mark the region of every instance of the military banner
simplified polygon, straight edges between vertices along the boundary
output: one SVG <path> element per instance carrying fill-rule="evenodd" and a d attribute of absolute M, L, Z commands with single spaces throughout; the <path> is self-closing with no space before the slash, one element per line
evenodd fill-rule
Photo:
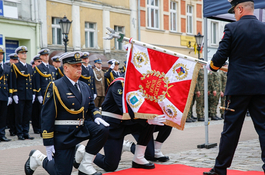
<path fill-rule="evenodd" d="M 178 57 L 137 45 L 130 45 L 128 49 L 127 67 L 125 79 L 123 98 L 123 103 L 127 102 L 135 114 L 135 118 L 151 119 L 159 115 L 165 115 L 167 121 L 165 124 L 176 128 L 182 130 L 184 129 L 185 123 L 193 96 L 200 64 L 184 58 Z M 123 105 L 124 117 L 127 118 L 128 114 L 127 105 Z"/>

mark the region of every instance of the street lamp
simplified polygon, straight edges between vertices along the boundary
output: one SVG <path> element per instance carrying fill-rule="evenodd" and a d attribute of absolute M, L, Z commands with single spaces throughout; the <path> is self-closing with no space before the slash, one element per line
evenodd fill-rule
<path fill-rule="evenodd" d="M 62 31 L 62 34 L 65 36 L 63 40 L 64 42 L 65 48 L 65 52 L 67 52 L 67 42 L 69 41 L 68 39 L 68 35 L 72 21 L 69 21 L 66 17 L 65 15 L 64 18 L 59 21 L 60 26 Z"/>
<path fill-rule="evenodd" d="M 196 40 L 197 47 L 198 53 L 198 59 L 200 59 L 201 43 L 202 45 L 203 38 L 204 36 L 200 34 L 200 31 L 198 34 L 194 36 Z"/>

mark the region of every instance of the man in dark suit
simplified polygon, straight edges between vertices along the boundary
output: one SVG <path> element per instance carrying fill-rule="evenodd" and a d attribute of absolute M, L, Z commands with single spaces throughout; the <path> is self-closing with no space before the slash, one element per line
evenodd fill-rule
<path fill-rule="evenodd" d="M 61 64 L 61 62 L 59 58 L 61 57 L 57 56 L 54 56 L 51 58 L 52 62 L 52 63 L 56 71 L 56 79 L 58 79 L 62 77 L 63 76 L 61 76 L 59 71 L 62 71 L 60 70 Z"/>
<path fill-rule="evenodd" d="M 139 133 L 139 138 L 137 143 L 134 157 L 132 163 L 132 167 L 135 168 L 151 169 L 155 168 L 154 164 L 147 161 L 144 157 L 145 150 L 147 145 L 151 138 L 154 129 L 154 125 L 151 125 L 154 120 L 148 120 L 148 122 L 143 119 L 134 119 L 134 114 L 128 104 L 129 114 L 126 118 L 123 115 L 122 98 L 123 90 L 124 78 L 118 78 L 113 81 L 109 88 L 104 101 L 102 105 L 102 113 L 103 117 L 110 125 L 110 130 L 108 139 L 104 147 L 104 151 L 105 155 L 98 153 L 94 161 L 95 164 L 100 167 L 106 171 L 115 171 L 119 164 L 121 157 L 124 137 L 128 134 Z M 162 122 L 165 122 L 165 119 L 163 119 L 155 124 L 163 125 Z"/>
<path fill-rule="evenodd" d="M 31 65 L 26 63 L 27 53 L 28 51 L 26 46 L 20 46 L 14 51 L 16 52 L 18 56 L 20 61 L 18 63 L 12 64 L 11 69 L 11 89 L 13 92 L 13 97 L 15 104 L 15 122 L 17 134 L 19 140 L 32 139 L 34 139 L 34 137 L 30 137 L 29 134 L 29 121 L 31 117 L 32 111 L 32 102 L 33 104 L 35 98 L 35 94 L 33 92 L 32 82 L 33 70 Z"/>
<path fill-rule="evenodd" d="M 244 122 L 246 111 L 249 110 L 257 133 L 258 133 L 262 153 L 261 158 L 265 164 L 265 109 L 265 90 L 264 92 L 265 83 L 264 79 L 265 75 L 265 54 L 264 50 L 265 42 L 265 24 L 261 22 L 253 15 L 254 9 L 254 4 L 253 0 L 234 0 L 230 2 L 232 6 L 229 12 L 234 13 L 237 21 L 226 25 L 224 31 L 224 35 L 220 43 L 217 51 L 210 63 L 206 66 L 213 71 L 217 71 L 224 64 L 229 56 L 229 65 L 227 77 L 227 83 L 225 91 L 226 101 L 226 107 L 236 110 L 234 112 L 227 110 L 225 111 L 224 118 L 224 126 L 221 136 L 218 155 L 216 159 L 214 168 L 208 172 L 202 173 L 205 175 L 227 175 L 227 168 L 230 167 L 239 139 L 242 126 Z M 262 167 L 265 173 L 265 165 L 264 163 Z"/>
<path fill-rule="evenodd" d="M 56 78 L 56 72 L 55 68 L 51 65 L 49 65 L 49 49 L 43 49 L 38 53 L 39 55 L 40 60 L 41 58 L 42 63 L 37 66 L 35 66 L 34 71 L 33 81 L 34 83 L 34 91 L 36 94 L 37 100 L 35 100 L 39 102 L 38 105 L 38 109 L 42 109 L 41 108 L 43 101 L 44 94 L 47 86 L 50 82 L 55 80 Z M 32 116 L 33 124 L 32 122 L 33 126 L 34 133 L 38 134 L 40 131 L 40 110 L 39 110 Z"/>
<path fill-rule="evenodd" d="M 113 80 L 119 77 L 124 77 L 124 74 L 120 72 L 119 67 L 119 63 L 120 65 L 119 61 L 115 60 L 111 60 L 107 63 L 110 64 L 111 64 L 108 70 L 104 75 L 105 79 L 106 77 L 107 86 L 108 86 L 112 83 Z M 106 87 L 106 88 L 107 89 L 108 87 Z"/>
<path fill-rule="evenodd" d="M 94 95 L 94 99 L 96 99 L 97 95 L 97 93 L 95 83 L 95 79 L 92 67 L 91 66 L 89 63 L 89 57 L 88 59 L 89 54 L 88 52 L 84 52 L 81 58 L 82 58 L 82 63 L 83 61 L 82 68 L 82 73 L 80 77 L 80 80 L 86 83 L 91 88 L 92 92 Z"/>
<path fill-rule="evenodd" d="M 15 104 L 13 101 L 12 103 L 8 105 L 7 118 L 9 128 L 10 136 L 14 136 L 16 135 L 15 118 Z M 5 62 L 5 65 L 10 66 L 10 68 L 13 63 L 18 63 L 19 61 L 19 59 L 16 53 L 13 53 L 8 55 L 10 59 L 9 62 Z M 12 90 L 11 91 L 13 94 Z M 12 101 L 12 98 L 11 99 Z"/>
<path fill-rule="evenodd" d="M 11 104 L 12 102 L 12 100 L 11 95 L 12 91 L 9 91 L 10 87 L 10 68 L 9 66 L 4 64 L 3 59 L 5 51 L 3 47 L 0 46 L 0 112 L 0 142 L 3 141 L 8 142 L 6 141 L 10 141 L 10 139 L 7 139 L 5 135 L 6 122 L 7 118 L 7 106 Z"/>
<path fill-rule="evenodd" d="M 46 90 L 41 115 L 41 126 L 44 146 L 46 147 L 47 157 L 38 150 L 32 150 L 25 165 L 25 171 L 26 175 L 32 175 L 38 166 L 42 166 L 49 174 L 54 175 L 62 174 L 63 175 L 70 175 L 72 171 L 72 166 L 74 158 L 76 144 L 88 139 L 89 140 L 85 148 L 85 153 L 83 158 L 79 167 L 79 175 L 101 175 L 101 173 L 96 172 L 92 165 L 95 156 L 103 146 L 108 136 L 108 128 L 109 124 L 102 119 L 99 111 L 95 107 L 93 100 L 93 94 L 87 84 L 78 80 L 81 74 L 82 64 L 80 57 L 82 53 L 80 52 L 69 52 L 61 57 L 63 64 L 65 76 L 49 84 Z M 52 153 L 54 153 L 54 158 L 52 157 Z"/>

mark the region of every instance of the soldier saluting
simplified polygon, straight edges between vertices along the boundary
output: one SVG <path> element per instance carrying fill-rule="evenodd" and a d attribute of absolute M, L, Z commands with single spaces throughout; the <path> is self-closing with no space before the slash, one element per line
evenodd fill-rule
<path fill-rule="evenodd" d="M 95 156 L 103 146 L 108 136 L 108 128 L 109 124 L 102 119 L 100 113 L 94 105 L 93 94 L 87 84 L 79 80 L 80 76 L 81 76 L 82 62 L 80 58 L 83 54 L 80 52 L 70 52 L 63 55 L 60 59 L 62 60 L 65 76 L 49 84 L 45 93 L 41 116 L 41 126 L 44 146 L 46 147 L 47 157 L 38 150 L 32 150 L 25 165 L 25 171 L 26 175 L 32 175 L 38 166 L 42 166 L 49 174 L 55 174 L 70 175 L 72 171 L 73 159 L 74 161 L 75 148 L 77 144 L 85 140 L 89 139 L 89 140 L 86 146 L 84 156 L 79 167 L 79 175 L 101 175 L 101 173 L 96 172 L 92 165 Z M 54 158 L 52 157 L 52 153 L 54 153 Z"/>

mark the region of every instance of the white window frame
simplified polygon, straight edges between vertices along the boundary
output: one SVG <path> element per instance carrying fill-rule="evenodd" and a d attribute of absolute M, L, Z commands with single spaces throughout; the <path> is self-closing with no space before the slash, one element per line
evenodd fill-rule
<path fill-rule="evenodd" d="M 178 23 L 177 8 L 177 4 L 178 6 L 177 2 L 171 1 L 170 4 L 170 31 L 177 32 L 178 30 L 178 25 L 177 21 Z M 175 27 L 174 24 L 174 20 L 173 15 L 175 15 Z M 175 9 L 174 10 L 173 5 L 175 5 Z"/>
<path fill-rule="evenodd" d="M 124 42 L 121 43 L 121 45 L 116 37 L 114 42 L 115 44 L 115 49 L 118 50 L 124 50 L 123 45 L 124 47 Z M 123 26 L 119 26 L 115 25 L 114 28 L 115 32 L 121 33 L 125 34 L 125 27 Z M 118 29 L 121 28 L 121 30 Z"/>
<path fill-rule="evenodd" d="M 218 28 L 219 30 L 218 26 L 218 22 L 213 22 L 212 20 L 211 25 L 211 45 L 217 45 L 218 43 Z M 215 28 L 214 30 L 214 26 L 215 24 Z"/>
<path fill-rule="evenodd" d="M 63 45 L 63 35 L 61 32 L 61 43 L 58 44 L 57 39 L 58 41 L 57 36 L 57 29 L 61 29 L 60 24 L 56 24 L 56 19 L 60 19 L 61 18 L 52 17 L 52 42 L 53 45 Z M 53 35 L 53 28 L 54 30 L 54 35 Z M 54 37 L 53 36 L 54 36 L 55 36 L 55 40 Z"/>
<path fill-rule="evenodd" d="M 187 34 L 193 34 L 193 6 L 191 5 L 187 5 Z M 190 10 L 191 8 L 191 12 Z"/>
<path fill-rule="evenodd" d="M 85 45 L 86 48 L 95 48 L 97 47 L 96 42 L 97 44 L 97 31 L 96 33 L 97 29 L 97 23 L 89 22 L 85 22 Z M 90 39 L 90 33 L 94 33 L 94 37 L 93 39 L 94 43 L 93 41 L 93 46 L 90 45 L 91 42 L 90 41 L 91 37 Z M 93 24 L 94 26 L 94 28 L 90 28 L 89 29 L 89 24 Z M 86 27 L 87 26 L 88 24 L 88 27 Z"/>
<path fill-rule="evenodd" d="M 148 28 L 157 29 L 161 28 L 160 27 L 160 21 L 159 4 L 159 0 L 147 0 L 147 24 Z M 152 20 L 152 13 L 154 18 L 153 17 L 153 21 Z M 153 9 L 153 13 L 151 12 Z M 155 15 L 157 12 L 157 16 Z M 152 25 L 152 21 L 153 23 L 153 27 Z M 152 3 L 153 1 L 153 5 Z"/>

